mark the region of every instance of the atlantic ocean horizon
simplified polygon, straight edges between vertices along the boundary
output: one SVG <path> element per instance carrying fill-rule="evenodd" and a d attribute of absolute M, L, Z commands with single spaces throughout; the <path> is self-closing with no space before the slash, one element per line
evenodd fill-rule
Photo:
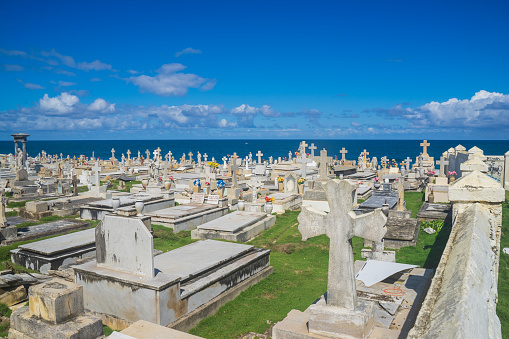
<path fill-rule="evenodd" d="M 255 140 L 251 139 L 241 140 L 93 140 L 39 141 L 28 138 L 27 151 L 30 156 L 35 156 L 43 150 L 48 154 L 55 154 L 72 157 L 81 155 L 91 157 L 93 151 L 96 158 L 107 159 L 112 155 L 111 150 L 115 149 L 115 158 L 120 159 L 123 153 L 127 157 L 127 150 L 131 150 L 131 157 L 136 157 L 139 151 L 146 158 L 146 150 L 150 151 L 153 157 L 153 151 L 159 147 L 163 156 L 170 151 L 175 159 L 180 159 L 184 153 L 187 159 L 190 151 L 195 159 L 198 151 L 203 155 L 207 153 L 209 162 L 213 156 L 217 162 L 222 162 L 222 157 L 236 152 L 239 157 L 246 157 L 251 152 L 254 159 L 257 152 L 262 151 L 264 160 L 273 155 L 274 159 L 288 157 L 289 151 L 296 152 L 302 139 L 269 140 L 265 139 Z M 313 143 L 316 147 L 315 155 L 319 155 L 319 151 L 325 148 L 329 156 L 341 158 L 340 150 L 344 147 L 348 152 L 345 157 L 350 160 L 356 160 L 361 152 L 366 149 L 370 157 L 376 156 L 379 160 L 383 155 L 400 162 L 408 156 L 414 159 L 422 150 L 420 144 L 423 140 L 328 140 L 309 139 L 304 141 L 309 145 Z M 467 149 L 476 146 L 483 150 L 485 155 L 502 155 L 509 151 L 509 140 L 427 140 L 431 144 L 428 148 L 428 153 L 438 160 L 443 152 L 460 144 Z M 14 153 L 14 146 L 12 141 L 0 141 L 0 154 Z"/>

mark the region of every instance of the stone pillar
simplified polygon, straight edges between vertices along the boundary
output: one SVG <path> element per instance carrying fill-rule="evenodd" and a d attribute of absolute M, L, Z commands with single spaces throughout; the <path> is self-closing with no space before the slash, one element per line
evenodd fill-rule
<path fill-rule="evenodd" d="M 22 141 L 23 158 L 23 165 L 27 164 L 26 163 L 27 157 L 27 155 L 26 140 Z"/>
<path fill-rule="evenodd" d="M 16 140 L 14 140 L 14 156 L 16 157 L 18 153 L 18 141 Z"/>
<path fill-rule="evenodd" d="M 505 190 L 509 190 L 509 151 L 505 153 L 504 158 L 504 173 L 502 182 Z"/>

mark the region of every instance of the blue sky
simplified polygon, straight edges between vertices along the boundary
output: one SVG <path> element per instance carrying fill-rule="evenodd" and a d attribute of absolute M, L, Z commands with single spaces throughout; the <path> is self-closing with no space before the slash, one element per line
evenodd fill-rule
<path fill-rule="evenodd" d="M 433 139 L 507 139 L 509 128 L 509 78 L 507 34 L 509 30 L 508 3 L 503 1 L 469 2 L 461 1 L 368 1 L 360 2 L 326 1 L 186 2 L 1 1 L 0 13 L 0 140 L 10 140 L 13 132 L 27 132 L 35 139 L 175 139 L 230 138 Z"/>

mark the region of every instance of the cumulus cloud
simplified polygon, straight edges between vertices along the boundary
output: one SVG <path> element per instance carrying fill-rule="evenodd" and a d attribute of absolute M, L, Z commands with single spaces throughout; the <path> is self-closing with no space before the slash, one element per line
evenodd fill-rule
<path fill-rule="evenodd" d="M 275 110 L 268 105 L 264 105 L 260 107 L 253 107 L 246 104 L 243 104 L 230 110 L 230 114 L 237 116 L 237 122 L 239 126 L 244 127 L 255 127 L 254 122 L 254 118 L 258 115 L 262 115 L 266 117 L 278 117 L 280 114 L 280 112 Z"/>
<path fill-rule="evenodd" d="M 227 121 L 226 119 L 221 119 L 219 122 L 219 127 L 224 128 L 232 127 L 236 127 L 237 125 L 237 123 Z"/>
<path fill-rule="evenodd" d="M 213 89 L 215 83 L 215 79 L 209 79 L 193 74 L 179 73 L 187 67 L 179 63 L 164 64 L 155 72 L 159 73 L 153 77 L 145 75 L 129 77 L 126 81 L 130 82 L 139 87 L 140 91 L 154 93 L 158 95 L 166 97 L 175 96 L 185 96 L 188 92 L 189 88 L 198 88 L 204 91 Z"/>
<path fill-rule="evenodd" d="M 44 111 L 52 113 L 61 114 L 72 112 L 77 104 L 80 102 L 78 97 L 65 92 L 55 97 L 49 97 L 48 94 L 45 94 L 44 97 L 39 100 L 39 107 Z"/>
<path fill-rule="evenodd" d="M 502 127 L 509 128 L 509 95 L 481 90 L 473 95 L 470 99 L 462 99 L 453 98 L 443 102 L 438 102 L 432 101 L 416 108 L 405 108 L 400 105 L 387 109 L 379 109 L 370 110 L 390 118 L 396 118 L 408 121 L 411 127 L 420 128 L 428 127 L 445 128 L 489 128 L 493 127 L 498 128 Z"/>
<path fill-rule="evenodd" d="M 110 113 L 115 112 L 115 104 L 111 104 L 101 98 L 97 98 L 93 103 L 88 106 L 88 110 L 94 111 L 98 111 L 106 113 Z"/>
<path fill-rule="evenodd" d="M 202 51 L 197 49 L 194 49 L 190 47 L 186 48 L 181 51 L 175 53 L 175 57 L 178 57 L 185 54 L 202 54 Z"/>
<path fill-rule="evenodd" d="M 58 81 L 58 86 L 63 87 L 73 86 L 77 84 L 78 83 L 70 82 Z"/>
<path fill-rule="evenodd" d="M 21 81 L 23 80 L 17 79 L 18 82 L 22 83 L 25 88 L 32 90 L 44 89 L 46 88 L 42 86 L 37 84 L 32 83 L 28 83 Z"/>
<path fill-rule="evenodd" d="M 3 66 L 4 71 L 13 72 L 15 72 L 24 71 L 24 67 L 20 66 L 21 65 L 11 64 L 1 64 L 2 68 Z"/>

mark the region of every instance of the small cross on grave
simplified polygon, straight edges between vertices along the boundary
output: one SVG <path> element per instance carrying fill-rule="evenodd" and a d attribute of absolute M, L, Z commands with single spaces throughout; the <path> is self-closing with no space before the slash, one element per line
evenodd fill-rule
<path fill-rule="evenodd" d="M 317 148 L 314 144 L 313 142 L 310 147 L 309 147 L 311 155 L 310 155 L 312 160 L 313 158 L 314 160 L 315 154 L 314 156 L 314 152 Z"/>
<path fill-rule="evenodd" d="M 131 158 L 130 160 L 131 151 L 128 149 L 126 153 L 128 157 L 127 158 L 128 162 L 130 162 Z"/>
<path fill-rule="evenodd" d="M 369 155 L 369 151 L 368 153 L 366 150 L 365 148 L 363 152 L 361 152 L 361 154 L 363 157 L 363 168 L 366 168 L 366 156 Z"/>
<path fill-rule="evenodd" d="M 208 156 L 208 154 L 206 153 L 203 154 L 204 162 L 207 162 Z"/>
<path fill-rule="evenodd" d="M 264 155 L 260 152 L 262 151 L 258 151 L 256 155 L 258 158 L 258 164 L 261 164 L 261 156 L 262 156 Z"/>
<path fill-rule="evenodd" d="M 148 161 L 150 158 L 150 151 L 147 149 L 145 153 L 146 153 L 146 160 Z"/>
<path fill-rule="evenodd" d="M 410 168 L 410 162 L 412 162 L 412 159 L 409 157 L 408 156 L 405 160 L 406 168 L 408 171 Z"/>
<path fill-rule="evenodd" d="M 232 174 L 232 187 L 237 187 L 237 172 L 238 166 L 237 161 L 238 157 L 236 153 L 236 151 L 231 157 L 230 161 L 230 165 Z"/>
<path fill-rule="evenodd" d="M 341 160 L 343 164 L 346 160 L 346 158 L 345 154 L 349 152 L 343 147 L 340 151 L 340 152 L 342 155 L 342 160 Z"/>
<path fill-rule="evenodd" d="M 427 147 L 430 146 L 430 143 L 427 142 L 427 140 L 425 140 L 419 145 L 423 147 L 423 151 L 422 154 L 424 157 L 428 157 L 429 156 L 427 152 Z"/>
<path fill-rule="evenodd" d="M 298 219 L 299 224 L 298 228 L 304 241 L 312 237 L 325 234 L 330 238 L 330 246 L 328 276 L 328 285 L 325 305 L 313 305 L 309 308 L 310 314 L 309 328 L 310 332 L 318 330 L 337 313 L 343 313 L 346 317 L 339 318 L 349 320 L 353 318 L 357 320 L 373 317 L 374 307 L 367 302 L 357 299 L 354 264 L 351 239 L 356 236 L 379 243 L 387 231 L 385 227 L 387 219 L 383 212 L 379 209 L 369 213 L 357 215 L 353 212 L 353 193 L 356 189 L 356 185 L 352 185 L 348 181 L 334 179 L 324 184 L 325 193 L 330 207 L 330 214 L 308 207 L 303 207 Z M 361 321 L 355 325 L 364 328 L 367 324 Z M 341 331 L 342 324 L 338 324 L 337 328 Z M 345 323 L 345 327 L 350 326 Z"/>
<path fill-rule="evenodd" d="M 309 145 L 304 141 L 302 141 L 299 146 L 299 151 L 304 158 L 306 155 L 306 147 Z"/>
<path fill-rule="evenodd" d="M 222 159 L 223 163 L 223 169 L 227 170 L 225 169 L 227 169 L 227 164 L 228 158 L 225 156 L 224 155 Z"/>
<path fill-rule="evenodd" d="M 188 153 L 189 159 L 189 163 L 191 164 L 193 160 L 192 158 L 193 154 L 194 153 L 190 152 Z"/>
<path fill-rule="evenodd" d="M 445 177 L 445 166 L 448 165 L 449 165 L 449 161 L 447 160 L 442 156 L 440 157 L 440 161 L 436 161 L 437 165 L 440 165 L 439 174 L 440 177 Z"/>
<path fill-rule="evenodd" d="M 112 155 L 112 159 L 115 159 L 115 151 L 113 147 L 111 151 Z"/>
<path fill-rule="evenodd" d="M 169 159 L 170 164 L 172 160 L 172 153 L 170 150 L 168 153 Z"/>
<path fill-rule="evenodd" d="M 160 161 L 161 157 L 161 150 L 159 146 L 156 150 L 157 152 L 157 158 L 155 160 L 159 159 Z"/>
<path fill-rule="evenodd" d="M 331 162 L 332 162 L 332 157 L 327 157 L 327 151 L 324 149 L 320 151 L 320 157 L 316 157 L 314 158 L 318 165 L 319 169 L 319 176 L 318 180 L 323 181 L 324 181 L 328 180 L 327 173 L 327 164 Z"/>

